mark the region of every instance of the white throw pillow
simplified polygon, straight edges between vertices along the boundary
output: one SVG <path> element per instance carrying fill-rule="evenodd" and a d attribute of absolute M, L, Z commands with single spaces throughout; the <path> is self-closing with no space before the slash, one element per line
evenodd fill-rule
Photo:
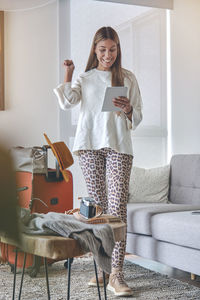
<path fill-rule="evenodd" d="M 151 203 L 157 202 L 158 203 L 167 203 L 168 201 L 169 182 L 170 166 L 166 164 L 166 166 L 156 168 L 148 169 L 133 167 L 132 169 L 129 188 L 129 202 L 136 203 L 140 202 L 141 204 L 146 202 Z"/>

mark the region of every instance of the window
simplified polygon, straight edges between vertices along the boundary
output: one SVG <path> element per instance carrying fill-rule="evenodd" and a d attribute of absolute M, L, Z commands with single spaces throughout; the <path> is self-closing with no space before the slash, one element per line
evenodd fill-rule
<path fill-rule="evenodd" d="M 135 74 L 139 83 L 140 88 L 144 105 L 143 110 L 143 120 L 136 132 L 136 136 L 166 136 L 167 131 L 166 108 L 166 12 L 159 9 L 153 9 L 150 11 L 142 14 L 137 17 L 119 25 L 116 29 L 120 37 L 122 47 L 123 59 L 123 66 L 133 71 Z"/>

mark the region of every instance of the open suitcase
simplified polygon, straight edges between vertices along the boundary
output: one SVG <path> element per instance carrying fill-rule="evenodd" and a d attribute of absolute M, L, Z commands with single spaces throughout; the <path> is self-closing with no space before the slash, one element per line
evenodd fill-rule
<path fill-rule="evenodd" d="M 31 213 L 37 212 L 38 213 L 47 213 L 51 211 L 55 212 L 62 213 L 73 208 L 73 181 L 72 174 L 69 170 L 65 170 L 65 177 L 67 177 L 67 181 L 64 179 L 59 167 L 58 161 L 56 160 L 56 169 L 49 169 L 47 165 L 48 165 L 48 150 L 51 146 L 43 146 L 43 151 L 45 159 L 46 165 L 46 170 L 45 174 L 39 174 L 30 172 L 16 171 L 16 183 L 18 191 L 18 202 L 20 206 L 26 208 L 30 208 Z M 41 264 L 43 264 L 41 258 L 28 253 L 26 261 L 26 269 L 28 269 L 28 272 L 31 277 L 35 277 L 36 276 Z M 15 260 L 15 247 L 10 245 L 0 243 L 1 253 L 3 260 L 8 262 L 11 267 L 11 271 L 13 271 Z M 23 268 L 24 253 L 19 251 L 18 256 L 18 261 L 17 268 Z M 49 260 L 48 263 L 51 264 L 55 261 Z"/>

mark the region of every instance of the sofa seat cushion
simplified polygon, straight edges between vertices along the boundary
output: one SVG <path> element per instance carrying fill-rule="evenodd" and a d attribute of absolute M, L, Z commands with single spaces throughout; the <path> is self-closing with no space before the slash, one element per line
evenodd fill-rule
<path fill-rule="evenodd" d="M 194 216 L 191 211 L 183 212 L 176 212 L 157 214 L 152 217 L 152 236 L 156 239 L 167 242 L 175 244 L 193 248 L 200 249 L 200 214 Z"/>
<path fill-rule="evenodd" d="M 178 211 L 196 210 L 200 209 L 200 205 L 193 206 L 189 205 L 182 204 L 154 203 L 128 203 L 127 206 L 127 231 L 130 233 L 134 233 L 148 235 L 152 235 L 151 222 L 151 218 L 152 216 L 157 214 Z"/>

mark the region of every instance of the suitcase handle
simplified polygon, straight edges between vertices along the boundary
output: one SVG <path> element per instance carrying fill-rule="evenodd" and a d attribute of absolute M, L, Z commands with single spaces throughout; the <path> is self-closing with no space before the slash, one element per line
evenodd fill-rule
<path fill-rule="evenodd" d="M 32 211 L 33 204 L 35 200 L 38 201 L 40 201 L 44 206 L 48 207 L 48 206 L 45 202 L 38 198 L 32 198 L 29 204 L 29 209 Z"/>
<path fill-rule="evenodd" d="M 22 187 L 17 188 L 17 192 L 20 192 L 28 189 L 28 187 L 26 186 Z"/>
<path fill-rule="evenodd" d="M 43 145 L 42 149 L 43 149 L 45 159 L 46 173 L 45 171 L 46 178 L 45 176 L 46 180 L 46 181 L 51 182 L 55 182 L 62 181 L 64 179 L 62 174 L 59 168 L 59 165 L 57 159 L 55 159 L 55 167 L 56 171 L 53 171 L 49 170 L 48 165 L 48 149 L 50 149 L 52 148 L 48 145 Z"/>

